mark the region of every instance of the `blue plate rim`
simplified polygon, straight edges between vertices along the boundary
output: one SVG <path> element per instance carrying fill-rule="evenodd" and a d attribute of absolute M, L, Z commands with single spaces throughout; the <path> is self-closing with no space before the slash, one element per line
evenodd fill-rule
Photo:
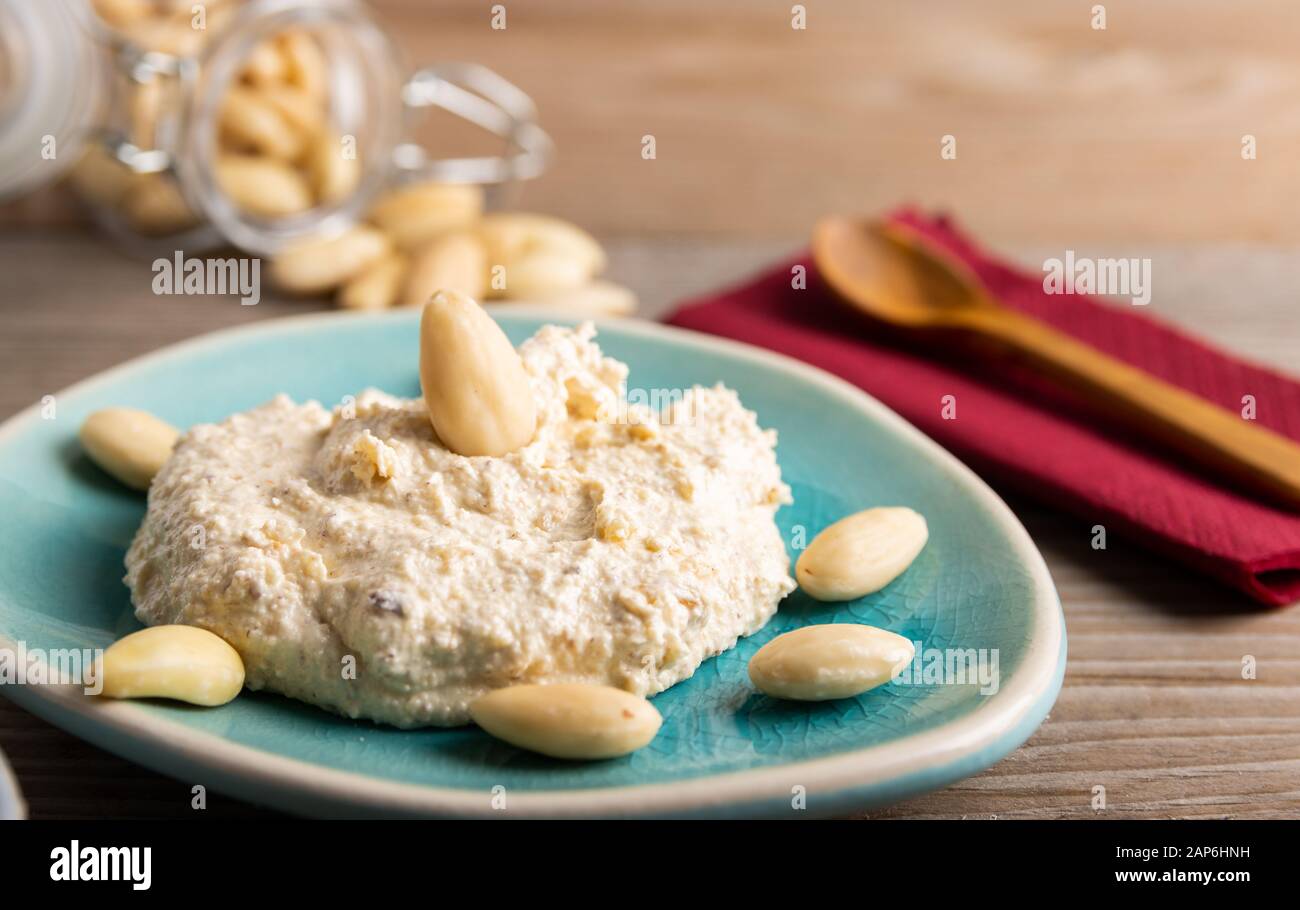
<path fill-rule="evenodd" d="M 792 781 L 807 791 L 807 815 L 824 815 L 875 807 L 951 783 L 989 767 L 1023 743 L 1044 720 L 1058 696 L 1065 670 L 1066 634 L 1059 597 L 1043 557 L 1009 507 L 967 466 L 886 406 L 852 384 L 799 360 L 739 342 L 636 318 L 590 318 L 626 334 L 666 339 L 699 350 L 725 353 L 818 386 L 916 446 L 995 518 L 1012 543 L 1012 553 L 1033 581 L 1033 622 L 1024 659 L 1009 679 L 977 709 L 956 720 L 893 741 L 822 758 L 669 782 L 580 790 L 543 790 L 510 793 L 506 814 L 494 809 L 492 793 L 376 779 L 361 773 L 329 768 L 226 740 L 153 715 L 132 702 L 87 698 L 76 685 L 8 686 L 4 691 L 15 703 L 59 727 L 130 760 L 183 779 L 204 779 L 223 792 L 304 814 L 360 816 L 548 817 L 639 816 L 751 817 L 790 813 Z M 234 340 L 330 322 L 416 320 L 414 310 L 379 313 L 329 312 L 294 315 L 220 330 L 160 348 L 82 380 L 56 393 L 56 399 L 82 393 L 136 370 Z M 550 318 L 568 324 L 586 320 L 570 312 L 506 304 L 487 307 L 494 317 Z M 39 402 L 0 424 L 0 448 L 22 435 L 39 414 Z M 18 647 L 0 630 L 0 647 Z"/>
<path fill-rule="evenodd" d="M 27 817 L 26 806 L 15 775 L 5 756 L 4 752 L 0 749 L 0 821 L 22 820 Z"/>

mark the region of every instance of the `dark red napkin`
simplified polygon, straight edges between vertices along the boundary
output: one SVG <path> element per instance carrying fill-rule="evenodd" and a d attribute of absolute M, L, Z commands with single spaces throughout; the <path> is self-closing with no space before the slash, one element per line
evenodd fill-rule
<path fill-rule="evenodd" d="M 1229 488 L 1080 407 L 1066 393 L 1010 364 L 976 355 L 915 345 L 891 336 L 836 300 L 806 256 L 780 265 L 745 285 L 684 304 L 667 320 L 676 325 L 740 340 L 790 355 L 832 372 L 869 392 L 989 478 L 1106 527 L 1111 547 L 1118 536 L 1130 538 L 1224 581 L 1271 605 L 1300 600 L 1300 516 Z M 1100 301 L 1085 295 L 1044 293 L 1042 274 L 1026 273 L 1004 264 L 963 236 L 948 219 L 905 210 L 889 215 L 969 263 L 995 297 L 1125 361 L 1238 413 L 1245 395 L 1254 396 L 1258 423 L 1300 441 L 1300 382 L 1243 361 L 1161 323 L 1126 303 Z M 792 268 L 799 263 L 808 269 L 806 290 L 792 289 Z M 943 419 L 942 400 L 955 395 L 957 419 Z"/>

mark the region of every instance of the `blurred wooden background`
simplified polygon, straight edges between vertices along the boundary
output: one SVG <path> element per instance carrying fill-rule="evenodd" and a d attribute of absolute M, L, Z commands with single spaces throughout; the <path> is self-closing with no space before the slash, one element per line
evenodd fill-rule
<path fill-rule="evenodd" d="M 627 0 L 606 4 L 573 0 L 505 0 L 507 28 L 491 29 L 491 0 L 371 0 L 411 61 L 472 60 L 490 65 L 534 95 L 561 152 L 554 170 L 526 191 L 523 204 L 570 217 L 601 234 L 699 234 L 789 238 L 805 236 L 817 215 L 836 210 L 878 210 L 906 201 L 947 206 L 994 244 L 1234 241 L 1286 244 L 1300 241 L 1300 219 L 1291 203 L 1300 188 L 1300 7 L 1294 0 L 1115 0 L 1105 3 L 1106 29 L 1092 28 L 1094 3 L 1083 0 L 892 0 L 807 2 L 807 29 L 794 31 L 787 0 Z M 69 210 L 48 193 L 3 212 L 2 222 L 65 220 Z M 1258 158 L 1242 160 L 1242 136 L 1256 136 Z M 641 159 L 641 138 L 655 135 L 657 159 Z M 957 159 L 940 159 L 944 135 L 956 137 Z"/>

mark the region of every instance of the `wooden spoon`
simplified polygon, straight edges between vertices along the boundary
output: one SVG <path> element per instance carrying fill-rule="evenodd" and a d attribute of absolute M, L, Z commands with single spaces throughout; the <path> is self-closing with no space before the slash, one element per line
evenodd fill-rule
<path fill-rule="evenodd" d="M 1000 305 L 965 265 L 929 247 L 909 229 L 844 218 L 826 218 L 815 227 L 812 249 L 817 267 L 830 286 L 849 303 L 878 320 L 919 333 L 955 330 L 991 341 L 1003 352 L 1062 383 L 1094 406 L 1209 469 L 1291 508 L 1300 508 L 1300 445 L 1218 406 L 1103 353 L 1031 317 Z"/>

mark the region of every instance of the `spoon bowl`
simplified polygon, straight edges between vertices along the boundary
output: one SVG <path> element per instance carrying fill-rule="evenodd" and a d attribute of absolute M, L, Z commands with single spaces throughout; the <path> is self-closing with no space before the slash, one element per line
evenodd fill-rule
<path fill-rule="evenodd" d="M 814 230 L 812 249 L 817 269 L 846 301 L 868 315 L 888 323 L 909 328 L 962 327 L 1002 307 L 984 291 L 977 277 L 963 263 L 948 259 L 943 260 L 923 246 L 905 229 L 870 221 L 831 216 L 818 222 Z"/>

